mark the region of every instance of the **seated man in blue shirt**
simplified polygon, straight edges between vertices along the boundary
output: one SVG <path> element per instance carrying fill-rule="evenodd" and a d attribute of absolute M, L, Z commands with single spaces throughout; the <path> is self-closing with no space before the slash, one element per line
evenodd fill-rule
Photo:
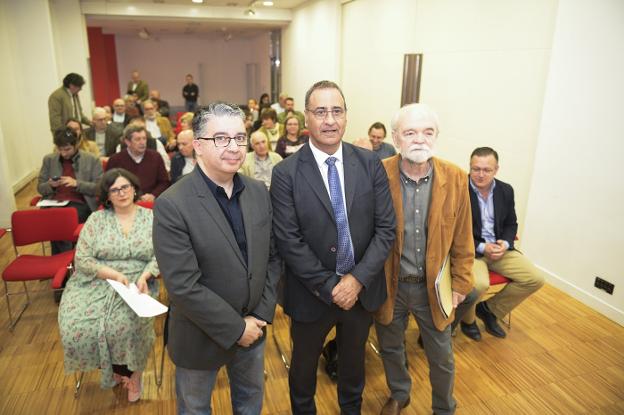
<path fill-rule="evenodd" d="M 476 305 L 476 314 L 484 323 L 487 332 L 496 337 L 503 338 L 507 335 L 496 321 L 509 313 L 529 296 L 540 288 L 544 282 L 544 276 L 524 255 L 514 248 L 514 241 L 518 228 L 515 210 L 514 193 L 512 186 L 495 178 L 499 168 L 497 152 L 490 147 L 481 147 L 474 150 L 471 155 L 469 188 L 472 210 L 473 233 L 476 255 L 473 268 L 476 290 L 480 293 L 485 292 L 489 285 L 489 270 L 493 270 L 511 280 L 504 289 L 491 298 Z M 475 340 L 479 340 L 481 335 L 473 314 L 470 310 L 461 321 L 461 329 L 464 334 Z"/>

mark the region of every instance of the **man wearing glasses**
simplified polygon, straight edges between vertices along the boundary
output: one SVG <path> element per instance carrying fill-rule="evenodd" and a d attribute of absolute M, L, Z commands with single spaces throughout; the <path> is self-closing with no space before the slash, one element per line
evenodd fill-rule
<path fill-rule="evenodd" d="M 270 190 L 274 211 L 274 230 L 280 255 L 285 261 L 284 310 L 292 319 L 291 332 L 293 351 L 289 379 L 291 406 L 293 414 L 316 414 L 315 397 L 317 364 L 326 335 L 335 325 L 338 350 L 338 401 L 342 414 L 360 414 L 365 380 L 365 346 L 372 320 L 371 314 L 387 299 L 383 265 L 394 239 L 395 219 L 386 174 L 379 158 L 372 153 L 342 141 L 346 125 L 346 104 L 339 86 L 329 81 L 320 81 L 309 88 L 305 98 L 305 116 L 310 135 L 310 141 L 296 153 L 274 167 Z"/>
<path fill-rule="evenodd" d="M 470 160 L 470 171 L 469 190 L 472 208 L 473 236 L 476 254 L 473 269 L 475 280 L 475 287 L 480 294 L 486 291 L 489 285 L 489 269 L 508 277 L 512 281 L 501 291 L 491 298 L 476 305 L 476 316 L 483 320 L 487 332 L 496 337 L 503 338 L 507 335 L 497 322 L 544 284 L 544 276 L 526 257 L 513 247 L 518 227 L 515 210 L 514 193 L 512 186 L 495 178 L 499 168 L 497 152 L 489 147 L 479 147 L 472 152 Z M 463 333 L 475 341 L 482 337 L 475 321 L 474 305 L 471 311 L 465 315 L 460 324 Z"/>
<path fill-rule="evenodd" d="M 160 196 L 156 203 L 153 235 L 155 252 L 170 299 L 169 340 L 168 347 L 170 356 L 176 367 L 176 395 L 179 414 L 211 414 L 211 395 L 219 369 L 225 365 L 229 377 L 233 414 L 260 414 L 263 403 L 265 326 L 273 320 L 280 266 L 271 231 L 272 210 L 269 194 L 262 182 L 237 174 L 245 159 L 247 141 L 244 112 L 235 105 L 216 101 L 197 112 L 193 120 L 194 148 L 197 158 L 197 167 Z"/>

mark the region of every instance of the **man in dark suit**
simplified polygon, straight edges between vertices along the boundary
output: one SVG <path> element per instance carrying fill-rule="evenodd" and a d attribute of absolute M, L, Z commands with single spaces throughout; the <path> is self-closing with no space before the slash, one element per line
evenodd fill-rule
<path fill-rule="evenodd" d="M 383 265 L 394 239 L 395 219 L 387 176 L 379 159 L 374 154 L 342 141 L 346 125 L 346 104 L 341 90 L 334 82 L 320 81 L 309 89 L 305 98 L 305 114 L 311 140 L 301 150 L 274 167 L 270 191 L 274 209 L 273 224 L 279 251 L 286 264 L 284 288 L 284 310 L 292 319 L 291 331 L 293 350 L 289 379 L 291 407 L 294 414 L 315 414 L 316 371 L 324 340 L 331 328 L 336 326 L 339 353 L 338 372 L 338 399 L 342 414 L 360 414 L 365 378 L 364 368 L 365 346 L 374 311 L 386 300 L 386 292 Z"/>
<path fill-rule="evenodd" d="M 490 147 L 479 147 L 471 153 L 469 189 L 472 209 L 472 224 L 476 258 L 474 262 L 473 270 L 477 291 L 484 292 L 489 285 L 489 269 L 499 273 L 512 280 L 504 289 L 488 300 L 476 304 L 476 316 L 483 320 L 487 332 L 496 337 L 503 338 L 507 335 L 497 322 L 543 285 L 545 277 L 529 260 L 514 247 L 514 242 L 518 228 L 515 210 L 514 193 L 512 186 L 495 178 L 499 168 L 497 152 Z M 479 329 L 472 312 L 466 314 L 461 324 L 463 332 L 471 338 L 480 337 Z"/>
<path fill-rule="evenodd" d="M 176 389 L 178 413 L 209 414 L 212 390 L 220 367 L 226 366 L 229 378 L 234 414 L 260 414 L 262 408 L 264 376 L 264 327 L 272 321 L 276 302 L 276 287 L 279 279 L 280 263 L 274 245 L 271 226 L 272 212 L 269 194 L 261 182 L 236 174 L 245 159 L 247 141 L 243 112 L 235 105 L 217 102 L 209 105 L 196 114 L 193 121 L 194 147 L 197 157 L 197 168 L 160 196 L 155 205 L 153 237 L 155 252 L 170 299 L 169 354 L 176 367 Z"/>

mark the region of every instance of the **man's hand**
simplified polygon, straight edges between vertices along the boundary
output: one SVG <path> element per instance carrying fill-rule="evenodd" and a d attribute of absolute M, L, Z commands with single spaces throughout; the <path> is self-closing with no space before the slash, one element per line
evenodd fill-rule
<path fill-rule="evenodd" d="M 332 298 L 334 303 L 344 310 L 350 310 L 355 303 L 362 288 L 362 284 L 351 274 L 345 274 L 341 279 L 341 281 L 332 289 Z"/>
<path fill-rule="evenodd" d="M 457 308 L 458 305 L 463 302 L 466 296 L 459 293 L 455 291 L 452 291 L 452 300 L 453 308 Z"/>
<path fill-rule="evenodd" d="M 148 193 L 141 195 L 140 200 L 143 201 L 150 202 L 155 200 L 155 196 L 152 194 Z"/>
<path fill-rule="evenodd" d="M 504 255 L 505 251 L 505 244 L 502 245 L 498 243 L 486 243 L 484 250 L 484 255 L 489 259 L 493 261 L 497 261 Z"/>
<path fill-rule="evenodd" d="M 240 346 L 244 347 L 248 347 L 260 338 L 263 334 L 262 328 L 266 326 L 267 323 L 252 316 L 245 316 L 244 319 L 246 325 L 243 333 L 237 342 Z"/>
<path fill-rule="evenodd" d="M 69 187 L 77 187 L 77 180 L 69 176 L 61 176 L 60 180 L 57 182 L 61 185 Z"/>

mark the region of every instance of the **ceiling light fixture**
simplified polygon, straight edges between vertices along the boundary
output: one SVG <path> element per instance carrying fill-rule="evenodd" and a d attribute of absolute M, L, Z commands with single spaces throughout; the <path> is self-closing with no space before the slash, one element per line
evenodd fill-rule
<path fill-rule="evenodd" d="M 151 38 L 151 35 L 145 27 L 138 32 L 138 36 L 142 39 L 147 40 Z"/>
<path fill-rule="evenodd" d="M 272 1 L 263 1 L 263 6 L 273 6 L 274 4 L 274 2 Z"/>
<path fill-rule="evenodd" d="M 200 4 L 203 3 L 203 0 L 192 0 L 193 4 L 194 3 Z"/>
<path fill-rule="evenodd" d="M 244 11 L 244 13 L 245 15 L 251 17 L 255 16 L 256 12 L 251 8 L 249 8 Z"/>

